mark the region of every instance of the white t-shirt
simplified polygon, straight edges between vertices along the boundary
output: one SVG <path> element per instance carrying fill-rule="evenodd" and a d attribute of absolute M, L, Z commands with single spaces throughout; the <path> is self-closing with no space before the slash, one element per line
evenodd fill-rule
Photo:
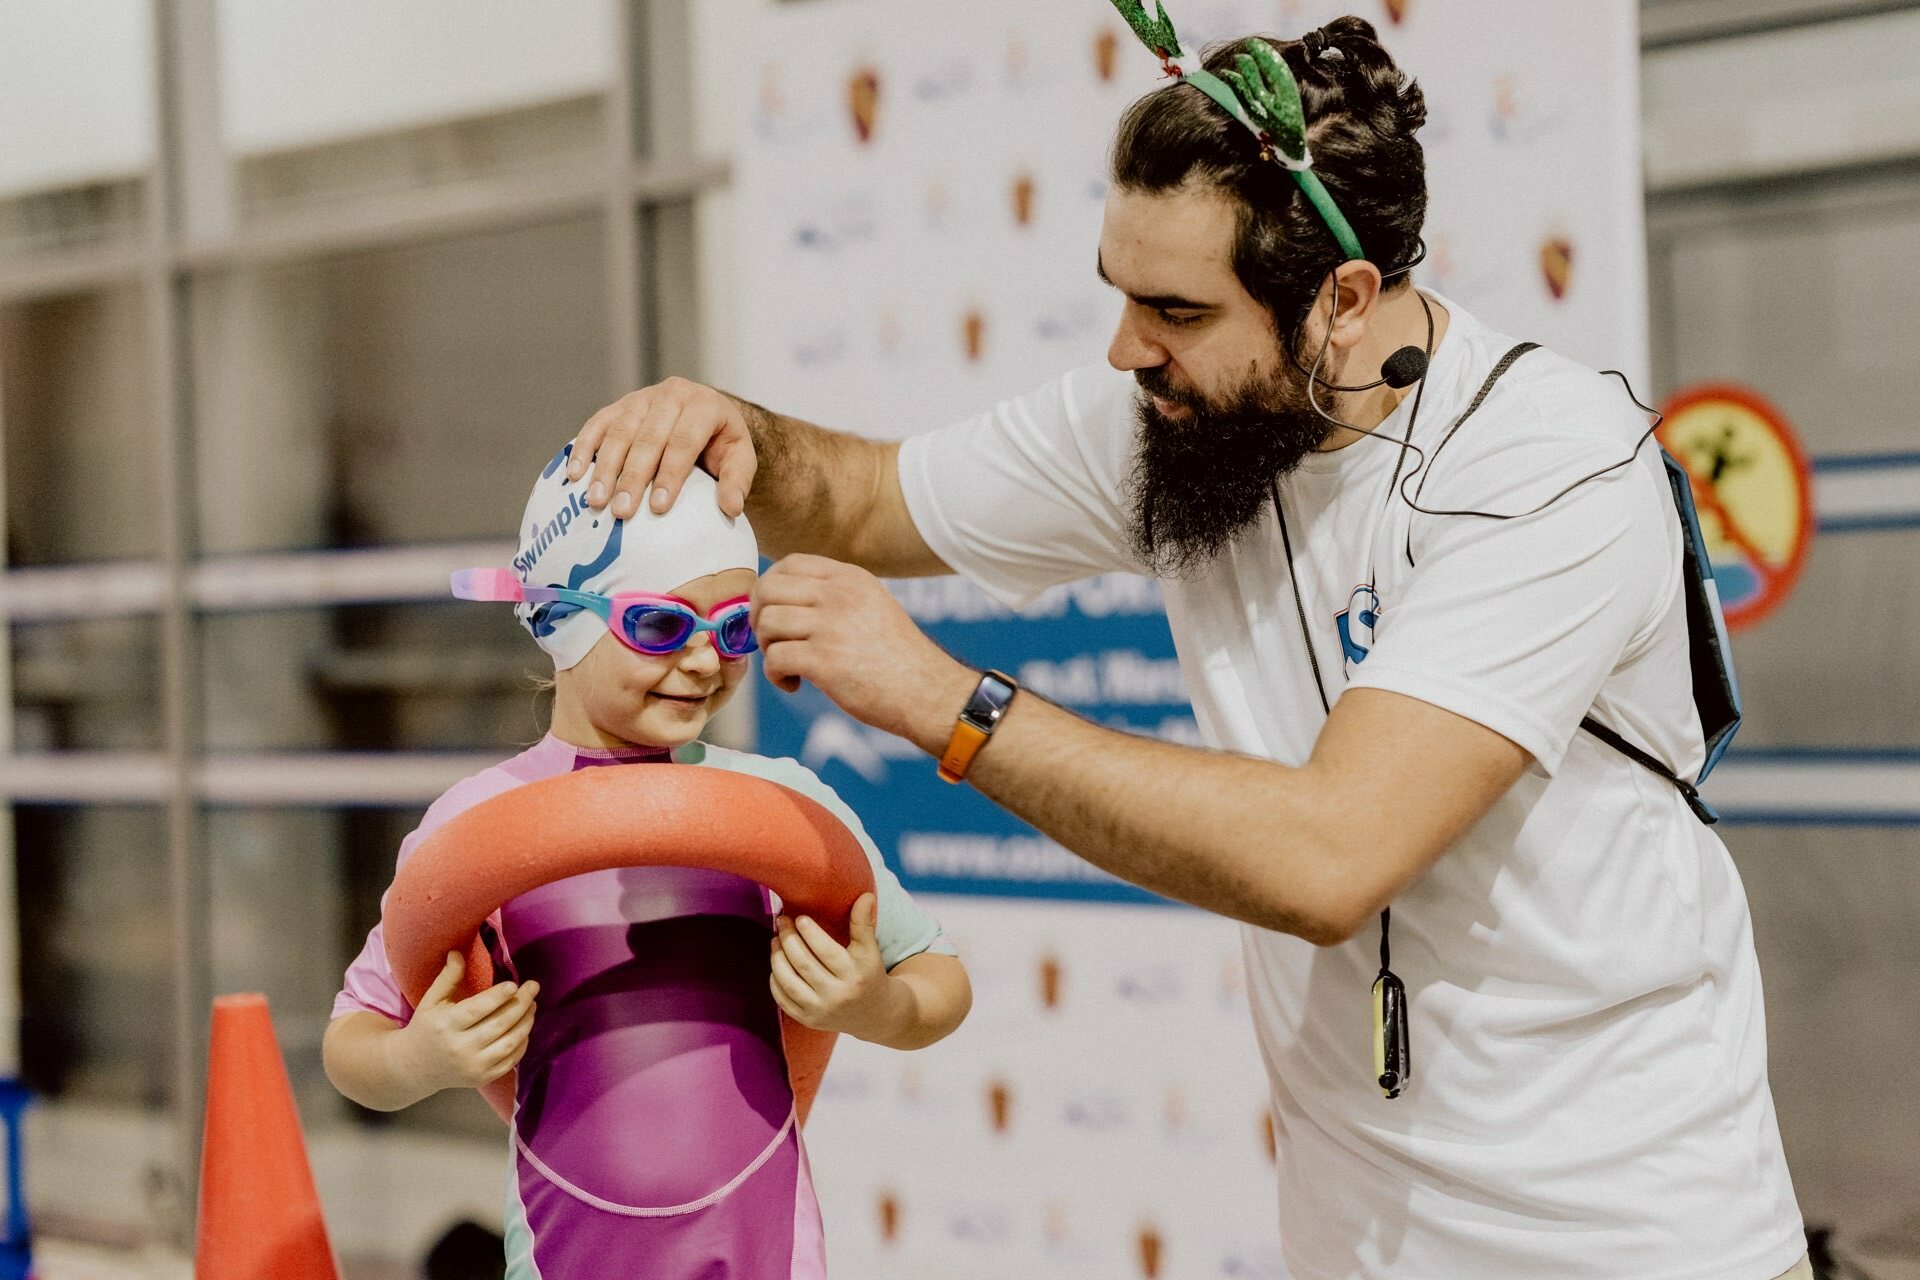
<path fill-rule="evenodd" d="M 1373 1083 L 1370 987 L 1378 968 L 1376 926 L 1333 948 L 1250 927 L 1244 940 L 1253 1014 L 1271 1082 L 1279 1144 L 1282 1241 L 1295 1278 L 1769 1280 L 1797 1261 L 1805 1246 L 1767 1083 L 1763 1001 L 1743 886 L 1725 848 L 1668 783 L 1577 728 L 1588 712 L 1688 777 L 1699 770 L 1704 749 L 1690 691 L 1679 529 L 1656 448 L 1532 515 L 1506 520 L 1417 514 L 1388 490 L 1400 447 L 1367 439 L 1308 459 L 1280 484 L 1306 618 L 1330 701 L 1348 687 L 1376 687 L 1419 699 L 1484 724 L 1530 751 L 1535 762 L 1483 820 L 1392 906 L 1393 965 L 1410 993 L 1413 1084 L 1391 1101 Z M 1092 367 L 903 446 L 899 469 L 911 516 L 934 552 L 1015 607 L 1063 580 L 1140 568 L 1129 551 L 1124 485 L 1135 427 L 1130 376 Z M 1324 719 L 1273 511 L 1195 580 L 1164 582 L 1170 623 L 1199 724 L 1209 744 L 1297 766 L 1307 760 Z M 1523 513 L 1583 476 L 1626 458 L 1647 425 L 1617 382 L 1542 349 L 1521 357 L 1446 447 L 1417 501 L 1427 508 Z M 1452 321 L 1434 357 L 1413 439 L 1432 453 L 1512 342 L 1447 302 Z M 1405 436 L 1412 397 L 1378 431 Z M 1365 812 L 1351 819 L 1356 845 L 1369 839 Z"/>

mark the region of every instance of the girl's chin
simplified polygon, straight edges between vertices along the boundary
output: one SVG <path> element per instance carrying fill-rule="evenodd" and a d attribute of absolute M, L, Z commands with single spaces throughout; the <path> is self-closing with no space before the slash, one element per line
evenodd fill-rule
<path fill-rule="evenodd" d="M 633 740 L 662 747 L 675 747 L 696 739 L 710 717 L 704 705 L 664 701 L 650 698 L 643 709 L 630 722 Z"/>

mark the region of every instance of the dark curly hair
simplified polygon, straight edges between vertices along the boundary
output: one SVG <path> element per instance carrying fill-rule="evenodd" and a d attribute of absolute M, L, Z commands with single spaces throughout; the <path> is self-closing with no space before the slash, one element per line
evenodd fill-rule
<path fill-rule="evenodd" d="M 1203 66 L 1218 75 L 1251 40 L 1264 40 L 1285 59 L 1300 85 L 1314 170 L 1350 223 L 1369 259 L 1388 274 L 1417 260 L 1426 206 L 1423 148 L 1414 135 L 1426 121 L 1425 99 L 1418 83 L 1399 69 L 1365 19 L 1347 15 L 1294 42 L 1255 36 L 1209 49 Z M 1195 181 L 1229 196 L 1239 210 L 1231 263 L 1243 287 L 1268 310 L 1277 334 L 1298 354 L 1298 335 L 1322 280 L 1346 258 L 1289 173 L 1261 155 L 1256 139 L 1197 89 L 1172 84 L 1133 103 L 1120 122 L 1111 155 L 1110 180 L 1119 189 L 1161 194 Z M 1406 284 L 1403 275 L 1389 279 L 1389 289 Z"/>

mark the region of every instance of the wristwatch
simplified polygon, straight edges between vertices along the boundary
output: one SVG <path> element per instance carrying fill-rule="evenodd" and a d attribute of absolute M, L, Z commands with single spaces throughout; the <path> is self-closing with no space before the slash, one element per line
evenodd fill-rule
<path fill-rule="evenodd" d="M 1018 686 L 1012 678 L 996 670 L 987 670 L 958 716 L 939 766 L 939 776 L 950 784 L 963 781 L 976 755 L 996 728 L 1018 691 Z"/>

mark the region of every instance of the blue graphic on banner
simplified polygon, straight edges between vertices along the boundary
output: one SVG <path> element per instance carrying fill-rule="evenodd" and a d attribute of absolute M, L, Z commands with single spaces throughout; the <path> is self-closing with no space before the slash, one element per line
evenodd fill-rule
<path fill-rule="evenodd" d="M 1111 877 L 997 807 L 970 787 L 940 782 L 932 760 L 909 743 L 844 716 L 822 693 L 807 685 L 791 696 L 766 688 L 758 700 L 759 750 L 766 755 L 795 757 L 815 772 L 855 811 L 908 890 L 1099 901 L 1160 903 L 1164 899 Z M 1096 722 L 1119 730 L 1194 745 L 1199 741 L 1156 584 L 1151 579 L 1112 574 L 1052 590 L 1018 615 L 959 577 L 896 581 L 889 584 L 922 628 L 948 651 L 976 666 L 1003 669 L 1028 689 Z"/>

